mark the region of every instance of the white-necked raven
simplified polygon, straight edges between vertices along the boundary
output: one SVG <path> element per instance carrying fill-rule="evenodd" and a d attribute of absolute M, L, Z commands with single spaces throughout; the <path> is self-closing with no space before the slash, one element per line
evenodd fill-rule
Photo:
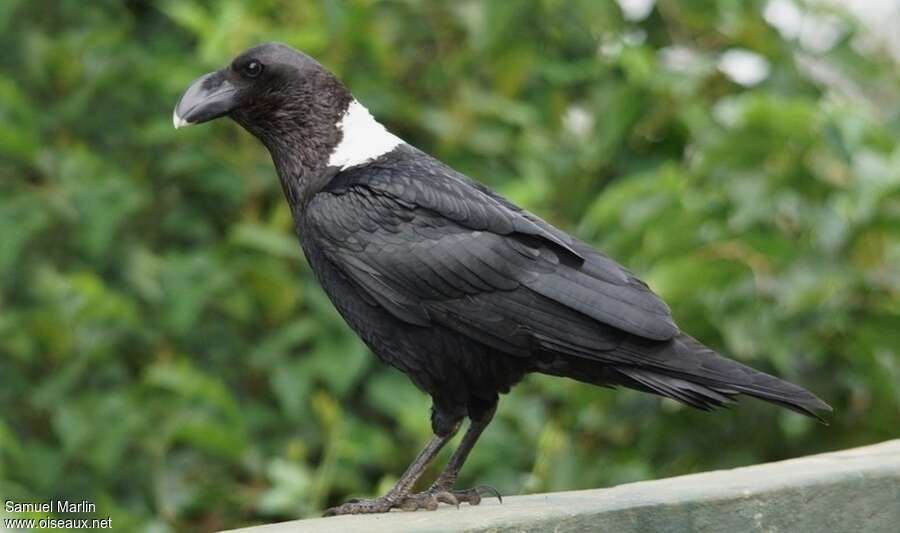
<path fill-rule="evenodd" d="M 176 127 L 228 116 L 261 140 L 271 154 L 294 219 L 301 246 L 320 283 L 344 319 L 381 360 L 403 372 L 433 399 L 431 419 L 434 436 L 389 493 L 377 499 L 352 501 L 329 510 L 328 514 L 385 512 L 393 509 L 437 508 L 438 502 L 478 504 L 480 489 L 457 490 L 454 485 L 464 461 L 495 412 L 499 396 L 532 371 L 604 386 L 621 386 L 661 395 L 704 410 L 727 404 L 738 394 L 750 395 L 811 416 L 830 407 L 805 389 L 721 356 L 678 329 L 667 306 L 643 282 L 613 260 L 396 137 L 379 124 L 338 79 L 310 57 L 282 44 L 263 44 L 241 54 L 226 67 L 195 80 L 176 106 L 173 119 Z M 410 491 L 425 467 L 455 434 L 466 416 L 472 421 L 457 450 L 429 490 L 415 494 Z"/>

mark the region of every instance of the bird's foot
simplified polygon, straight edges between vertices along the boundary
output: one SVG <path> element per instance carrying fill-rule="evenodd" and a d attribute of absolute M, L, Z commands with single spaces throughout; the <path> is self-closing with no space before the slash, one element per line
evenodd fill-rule
<path fill-rule="evenodd" d="M 474 488 L 464 489 L 448 489 L 438 486 L 434 486 L 425 491 L 400 498 L 383 497 L 371 499 L 355 499 L 338 506 L 330 508 L 324 513 L 326 517 L 351 514 L 364 514 L 385 513 L 395 509 L 407 511 L 426 510 L 432 511 L 437 509 L 440 503 L 457 506 L 457 509 L 462 502 L 471 505 L 479 505 L 483 496 L 495 496 L 502 504 L 502 495 L 494 488 L 486 485 L 482 485 Z"/>
<path fill-rule="evenodd" d="M 415 510 L 420 509 L 435 510 L 440 502 L 458 507 L 462 503 L 467 503 L 472 506 L 479 505 L 483 496 L 495 496 L 502 504 L 502 496 L 494 487 L 482 485 L 477 487 L 466 489 L 456 489 L 433 486 L 426 491 L 410 495 L 401 502 L 398 507 L 405 510 Z"/>
<path fill-rule="evenodd" d="M 370 499 L 353 499 L 341 505 L 327 509 L 323 516 L 327 517 L 340 515 L 355 514 L 369 514 L 389 512 L 393 508 L 397 507 L 397 503 L 392 499 L 385 497 Z"/>

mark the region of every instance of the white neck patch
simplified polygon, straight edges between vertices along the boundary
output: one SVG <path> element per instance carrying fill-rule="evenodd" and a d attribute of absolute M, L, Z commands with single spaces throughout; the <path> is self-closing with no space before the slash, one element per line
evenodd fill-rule
<path fill-rule="evenodd" d="M 368 162 L 390 151 L 404 142 L 375 120 L 366 108 L 354 99 L 349 105 L 337 127 L 342 130 L 342 138 L 329 157 L 328 166 L 339 166 L 341 170 Z"/>

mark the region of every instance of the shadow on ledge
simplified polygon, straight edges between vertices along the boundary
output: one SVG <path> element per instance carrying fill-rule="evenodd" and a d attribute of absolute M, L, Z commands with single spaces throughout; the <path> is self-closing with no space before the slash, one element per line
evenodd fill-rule
<path fill-rule="evenodd" d="M 380 532 L 548 532 L 601 531 L 618 533 L 659 532 L 847 532 L 897 533 L 900 527 L 900 439 L 876 445 L 762 465 L 628 484 L 611 488 L 509 497 L 502 504 L 488 498 L 478 507 L 461 506 L 459 510 L 446 505 L 433 512 L 422 511 L 300 520 L 235 530 L 231 533 L 283 533 L 292 532 L 341 533 L 349 531 Z"/>

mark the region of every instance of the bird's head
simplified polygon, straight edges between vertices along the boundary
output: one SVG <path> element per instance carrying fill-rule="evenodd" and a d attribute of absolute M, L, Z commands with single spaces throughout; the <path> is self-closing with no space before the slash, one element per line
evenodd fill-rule
<path fill-rule="evenodd" d="M 291 143 L 291 150 L 310 153 L 321 152 L 327 153 L 339 139 L 339 133 L 335 127 L 353 99 L 349 90 L 331 73 L 311 57 L 283 44 L 267 43 L 249 49 L 239 55 L 223 68 L 200 77 L 189 86 L 175 107 L 173 121 L 176 128 L 205 122 L 224 116 L 230 117 L 260 139 L 275 154 L 286 143 Z"/>

